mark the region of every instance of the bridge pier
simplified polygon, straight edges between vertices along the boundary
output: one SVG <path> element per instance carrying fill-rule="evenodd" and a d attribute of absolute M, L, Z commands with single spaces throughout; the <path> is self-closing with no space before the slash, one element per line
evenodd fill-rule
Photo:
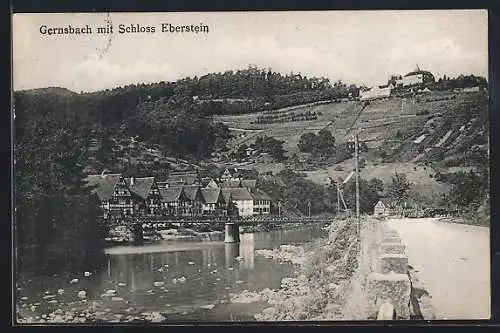
<path fill-rule="evenodd" d="M 225 225 L 225 235 L 224 242 L 227 243 L 236 243 L 240 242 L 239 231 L 239 225 L 233 222 L 226 222 Z"/>
<path fill-rule="evenodd" d="M 133 230 L 133 241 L 134 245 L 143 245 L 144 241 L 143 234 L 143 230 L 142 223 L 138 222 L 136 223 L 134 223 L 132 228 Z"/>

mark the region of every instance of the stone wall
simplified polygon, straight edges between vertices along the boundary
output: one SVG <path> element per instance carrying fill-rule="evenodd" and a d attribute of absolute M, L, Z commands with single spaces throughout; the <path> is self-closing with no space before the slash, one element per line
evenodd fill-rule
<path fill-rule="evenodd" d="M 404 320 L 410 319 L 411 305 L 411 281 L 408 272 L 408 259 L 405 253 L 405 246 L 398 234 L 395 230 L 389 228 L 384 220 L 380 220 L 368 218 L 364 220 L 364 225 L 361 232 L 361 237 L 362 255 L 366 256 L 365 260 L 369 263 L 370 268 L 366 275 L 365 280 L 363 284 L 365 297 L 366 297 L 368 318 L 385 320 L 398 319 Z"/>

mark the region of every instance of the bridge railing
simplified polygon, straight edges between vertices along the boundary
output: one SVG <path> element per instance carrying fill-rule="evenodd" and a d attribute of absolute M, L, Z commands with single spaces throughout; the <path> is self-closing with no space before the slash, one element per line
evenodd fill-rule
<path fill-rule="evenodd" d="M 180 217 L 164 216 L 145 216 L 141 217 L 121 217 L 108 219 L 108 225 L 125 224 L 133 224 L 137 223 L 150 224 L 168 223 L 175 224 L 223 224 L 229 222 L 240 224 L 270 224 L 274 223 L 278 224 L 291 223 L 327 223 L 331 222 L 333 218 L 298 217 L 289 217 L 267 216 L 263 217 L 259 216 L 246 217 L 224 216 L 220 217 L 212 216 L 184 216 Z"/>

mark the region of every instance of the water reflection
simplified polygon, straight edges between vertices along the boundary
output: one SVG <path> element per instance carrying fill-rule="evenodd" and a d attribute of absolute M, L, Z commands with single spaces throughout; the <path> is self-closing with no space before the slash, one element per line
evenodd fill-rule
<path fill-rule="evenodd" d="M 240 254 L 243 258 L 242 264 L 246 269 L 253 270 L 255 265 L 255 234 L 251 233 L 247 234 L 240 235 L 241 244 L 240 242 Z"/>
<path fill-rule="evenodd" d="M 225 266 L 228 267 L 232 267 L 234 262 L 237 257 L 239 257 L 240 249 L 240 244 L 238 243 L 226 243 L 224 244 L 225 254 Z"/>
<path fill-rule="evenodd" d="M 277 264 L 273 261 L 255 254 L 255 250 L 276 248 L 283 244 L 298 244 L 307 242 L 322 235 L 320 228 L 310 228 L 241 234 L 239 243 L 225 243 L 221 241 L 202 242 L 170 241 L 140 246 L 126 246 L 110 248 L 107 252 L 107 262 L 102 271 L 87 279 L 81 278 L 79 283 L 68 286 L 56 281 L 46 281 L 48 286 L 33 288 L 35 293 L 39 293 L 40 288 L 50 289 L 48 285 L 53 284 L 52 291 L 62 287 L 70 293 L 76 293 L 80 290 L 85 290 L 90 298 L 103 299 L 112 311 L 118 311 L 122 303 L 114 301 L 108 297 L 102 297 L 109 289 L 116 290 L 116 296 L 128 302 L 126 307 L 130 306 L 141 311 L 176 311 L 192 313 L 195 319 L 200 315 L 192 309 L 200 310 L 200 305 L 215 304 L 221 300 L 227 301 L 230 293 L 235 293 L 245 290 L 261 290 L 265 288 L 279 288 L 282 277 L 288 276 L 294 268 L 287 264 Z M 254 307 L 255 305 L 235 305 L 224 303 L 213 310 L 217 317 L 213 320 L 228 320 L 232 311 L 237 311 L 231 307 Z"/>

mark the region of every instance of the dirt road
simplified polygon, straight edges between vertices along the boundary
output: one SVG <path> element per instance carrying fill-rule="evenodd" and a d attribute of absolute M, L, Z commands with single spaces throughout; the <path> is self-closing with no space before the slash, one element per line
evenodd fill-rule
<path fill-rule="evenodd" d="M 431 297 L 432 304 L 435 310 L 436 319 L 489 319 L 490 315 L 490 239 L 489 228 L 440 222 L 436 219 L 426 218 L 428 219 L 393 219 L 388 221 L 388 225 L 397 231 L 406 245 L 406 252 L 411 266 L 418 271 L 418 276 L 425 286 Z"/>

